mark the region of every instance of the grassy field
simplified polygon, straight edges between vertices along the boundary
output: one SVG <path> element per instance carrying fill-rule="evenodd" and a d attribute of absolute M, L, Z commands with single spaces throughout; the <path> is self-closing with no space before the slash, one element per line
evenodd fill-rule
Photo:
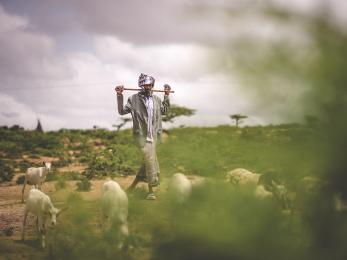
<path fill-rule="evenodd" d="M 13 170 L 14 176 L 10 182 L 4 182 L 0 189 L 1 205 L 0 218 L 1 224 L 0 250 L 4 259 L 167 259 L 315 259 L 329 256 L 336 260 L 345 255 L 343 244 L 347 231 L 345 216 L 334 212 L 320 194 L 304 210 L 295 210 L 290 214 L 283 212 L 273 200 L 256 200 L 250 190 L 239 190 L 223 182 L 226 172 L 236 168 L 245 168 L 254 172 L 265 174 L 271 173 L 293 193 L 297 191 L 299 180 L 306 176 L 325 176 L 324 145 L 317 141 L 320 135 L 310 127 L 302 125 L 278 125 L 280 126 L 247 127 L 239 128 L 227 126 L 208 128 L 172 128 L 158 147 L 158 154 L 161 170 L 162 184 L 159 189 L 157 201 L 145 201 L 146 186 L 142 185 L 133 194 L 129 194 L 129 218 L 130 236 L 128 240 L 129 248 L 120 251 L 116 246 L 116 239 L 112 232 L 102 232 L 100 225 L 100 211 L 98 205 L 101 185 L 106 177 L 114 177 L 124 189 L 130 183 L 141 161 L 141 155 L 133 142 L 130 130 L 115 132 L 104 130 L 62 130 L 58 132 L 40 133 L 18 130 L 0 130 L 1 141 L 0 148 L 2 168 Z M 54 180 L 45 184 L 44 188 L 57 206 L 70 205 L 69 210 L 61 216 L 55 229 L 50 229 L 48 235 L 48 245 L 45 251 L 39 250 L 39 244 L 35 239 L 33 218 L 29 227 L 28 241 L 19 242 L 22 204 L 19 203 L 21 186 L 15 182 L 28 166 L 39 165 L 42 160 L 53 161 L 53 171 L 49 179 Z M 205 178 L 207 184 L 196 188 L 186 204 L 176 204 L 166 192 L 167 181 L 172 174 L 180 171 L 192 179 Z M 91 182 L 91 190 L 83 192 L 76 191 L 76 185 L 82 178 Z M 14 235 L 4 236 L 4 229 L 14 225 Z M 16 214 L 16 221 L 11 222 L 11 214 Z"/>

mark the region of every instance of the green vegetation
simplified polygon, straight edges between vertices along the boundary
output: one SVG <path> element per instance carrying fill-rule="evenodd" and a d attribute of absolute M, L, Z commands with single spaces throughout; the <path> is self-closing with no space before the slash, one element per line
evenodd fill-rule
<path fill-rule="evenodd" d="M 67 187 L 66 180 L 65 176 L 60 177 L 60 175 L 56 183 L 55 184 L 55 188 L 56 190 L 65 189 Z"/>
<path fill-rule="evenodd" d="M 14 175 L 14 171 L 12 165 L 7 161 L 0 159 L 0 183 L 5 182 L 11 181 Z"/>
<path fill-rule="evenodd" d="M 82 178 L 81 180 L 76 183 L 77 189 L 77 191 L 89 191 L 91 188 L 91 184 L 90 180 L 86 178 Z"/>
<path fill-rule="evenodd" d="M 159 147 L 159 160 L 161 163 L 162 172 L 169 175 L 175 172 L 182 172 L 186 174 L 192 174 L 220 179 L 230 170 L 237 168 L 245 168 L 255 172 L 264 173 L 270 170 L 277 172 L 286 183 L 295 185 L 298 179 L 311 174 L 316 174 L 319 167 L 319 162 L 317 162 L 315 149 L 314 134 L 309 128 L 299 125 L 280 125 L 282 126 L 252 127 L 247 127 L 241 128 L 226 126 L 221 126 L 213 128 L 195 128 L 173 129 L 167 143 Z M 301 159 L 303 154 L 305 154 L 305 160 Z"/>
<path fill-rule="evenodd" d="M 314 139 L 316 135 L 310 126 L 291 124 L 293 125 L 264 126 L 246 127 L 240 128 L 228 126 L 221 126 L 213 128 L 182 128 L 172 129 L 166 143 L 158 145 L 158 154 L 162 175 L 169 176 L 178 171 L 188 174 L 192 174 L 209 177 L 222 178 L 228 170 L 241 167 L 260 173 L 270 170 L 275 170 L 287 183 L 291 183 L 303 176 L 316 173 L 320 163 L 315 160 L 317 153 Z M 116 132 L 98 129 L 89 131 L 75 130 L 64 130 L 48 133 L 49 137 L 53 137 L 57 145 L 49 146 L 51 151 L 44 151 L 49 148 L 28 150 L 18 154 L 19 159 L 24 155 L 43 156 L 49 154 L 59 154 L 59 160 L 53 162 L 53 171 L 47 174 L 47 181 L 58 180 L 58 169 L 72 164 L 87 164 L 86 171 L 82 174 L 89 179 L 101 178 L 108 176 L 132 175 L 136 173 L 141 161 L 141 153 L 135 144 L 130 130 Z M 32 132 L 28 131 L 14 132 L 7 130 L 1 130 L 7 147 L 3 143 L 1 153 L 10 154 L 9 150 L 14 146 L 18 146 L 14 140 L 13 135 L 20 140 L 25 139 L 34 143 L 39 139 L 35 136 L 32 140 Z M 21 159 L 17 166 L 23 173 L 30 166 L 39 166 L 27 161 L 30 159 Z M 68 179 L 78 179 L 78 173 L 74 172 L 72 177 L 69 172 L 65 174 Z M 302 160 L 302 154 L 305 154 L 305 160 Z M 30 147 L 38 147 L 35 143 Z M 40 142 L 47 139 L 44 137 Z"/>
<path fill-rule="evenodd" d="M 308 175 L 317 176 L 324 176 L 324 146 L 316 140 L 322 137 L 318 126 L 290 124 L 247 127 L 222 126 L 207 128 L 178 128 L 170 130 L 170 134 L 165 143 L 159 144 L 158 153 L 163 181 L 158 201 L 151 203 L 143 200 L 146 190 L 138 189 L 133 196 L 129 196 L 129 218 L 130 236 L 126 243 L 127 248 L 120 250 L 116 245 L 118 241 L 112 230 L 104 231 L 98 226 L 101 218 L 97 198 L 85 202 L 79 197 L 89 193 L 74 193 L 67 199 L 70 209 L 63 213 L 57 228 L 49 232 L 47 258 L 58 259 L 75 259 L 81 257 L 93 259 L 97 256 L 107 259 L 139 259 L 137 253 L 143 250 L 154 259 L 282 259 L 315 259 L 316 255 L 317 232 L 323 232 L 336 243 L 334 247 L 334 260 L 344 254 L 336 237 L 344 241 L 347 232 L 346 228 L 335 229 L 319 228 L 316 216 L 329 211 L 328 217 L 340 226 L 346 227 L 344 219 L 341 214 L 333 210 L 332 197 L 320 193 L 306 201 L 301 208 L 295 208 L 293 214 L 283 214 L 273 200 L 256 200 L 251 190 L 242 191 L 221 181 L 229 170 L 243 168 L 260 173 L 275 173 L 291 192 L 297 191 L 301 178 Z M 87 167 L 83 174 L 72 171 L 58 173 L 59 167 L 56 163 L 52 172 L 48 174 L 47 180 L 56 180 L 56 190 L 67 188 L 67 180 L 80 180 L 76 183 L 77 191 L 90 191 L 92 180 L 112 176 L 134 174 L 140 163 L 141 157 L 129 130 L 114 132 L 103 130 L 87 131 L 65 130 L 51 133 L 63 143 L 64 147 L 57 147 L 62 158 L 75 164 L 80 163 L 82 158 Z M 173 203 L 169 196 L 163 191 L 167 180 L 175 171 L 207 177 L 207 184 L 194 189 L 193 196 L 184 204 Z M 316 200 L 323 206 L 317 212 Z M 30 132 L 22 131 L 21 135 L 31 136 Z"/>
<path fill-rule="evenodd" d="M 89 178 L 99 178 L 105 176 L 130 175 L 136 172 L 141 156 L 139 150 L 133 143 L 132 135 L 130 130 L 115 132 L 102 129 L 92 130 L 69 130 L 63 129 L 57 132 L 40 133 L 32 131 L 15 130 L 1 128 L 0 133 L 1 140 L 0 147 L 0 152 L 4 158 L 11 159 L 1 163 L 10 167 L 12 172 L 17 167 L 19 172 L 25 172 L 27 168 L 41 166 L 42 162 L 36 163 L 43 157 L 49 157 L 53 161 L 52 165 L 53 169 L 57 169 L 68 166 L 72 164 L 78 164 L 86 165 L 86 176 Z M 57 180 L 54 176 L 55 173 L 51 173 L 47 180 Z M 4 181 L 9 180 L 10 175 L 4 179 Z M 6 171 L 2 171 L 4 175 Z"/>
<path fill-rule="evenodd" d="M 58 173 L 55 171 L 51 171 L 47 173 L 45 181 L 57 181 L 59 177 Z"/>
<path fill-rule="evenodd" d="M 18 185 L 20 185 L 24 184 L 25 179 L 25 175 L 22 175 L 18 177 L 16 181 L 17 186 Z"/>

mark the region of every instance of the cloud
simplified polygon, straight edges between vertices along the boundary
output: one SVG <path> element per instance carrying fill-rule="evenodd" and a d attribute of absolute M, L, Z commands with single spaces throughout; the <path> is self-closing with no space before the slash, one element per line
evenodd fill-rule
<path fill-rule="evenodd" d="M 0 3 L 0 75 L 1 79 L 0 92 L 1 98 L 7 102 L 0 102 L 0 124 L 20 123 L 28 127 L 36 127 L 36 117 L 40 118 L 45 129 L 72 128 L 90 128 L 94 125 L 110 128 L 119 118 L 116 109 L 114 90 L 116 83 L 136 88 L 138 75 L 143 72 L 153 75 L 156 79 L 156 88 L 161 88 L 164 83 L 169 83 L 176 92 L 171 98 L 173 103 L 198 110 L 195 117 L 177 119 L 177 124 L 194 125 L 210 125 L 231 123 L 229 115 L 235 113 L 247 114 L 250 118 L 245 121 L 255 124 L 282 121 L 284 114 L 287 119 L 295 120 L 288 109 L 300 98 L 301 93 L 286 92 L 274 93 L 278 100 L 270 98 L 273 102 L 270 107 L 260 98 L 235 78 L 236 73 L 232 68 L 238 64 L 216 66 L 211 59 L 217 52 L 226 53 L 225 50 L 234 50 L 231 41 L 242 34 L 255 36 L 263 39 L 276 37 L 282 39 L 303 40 L 292 36 L 301 34 L 300 28 L 286 27 L 270 23 L 263 17 L 253 15 L 252 9 L 240 14 L 231 12 L 239 1 L 216 1 L 208 0 L 199 2 L 210 7 L 205 9 L 197 7 L 194 1 L 183 0 L 143 1 L 138 0 L 126 1 L 101 0 L 97 4 L 91 0 L 80 1 L 76 0 L 67 1 L 39 0 L 25 1 L 13 0 Z M 301 9 L 310 8 L 303 3 Z M 127 92 L 126 98 L 133 92 Z"/>
<path fill-rule="evenodd" d="M 65 53 L 60 53 L 55 39 L 41 32 L 34 32 L 29 29 L 31 25 L 29 21 L 19 16 L 10 15 L 2 9 L 1 17 L 4 22 L 0 40 L 6 47 L 0 55 L 8 62 L 0 63 L 0 72 L 5 83 L 1 85 L 2 90 L 13 102 L 1 103 L 1 109 L 5 110 L 10 106 L 12 114 L 17 113 L 22 115 L 22 110 L 29 111 L 32 115 L 23 120 L 22 116 L 13 117 L 10 122 L 7 116 L 2 114 L 1 123 L 18 123 L 28 127 L 36 126 L 36 118 L 40 118 L 45 129 L 70 128 L 90 128 L 94 125 L 105 127 L 111 127 L 119 117 L 116 111 L 116 102 L 113 88 L 117 84 L 123 84 L 129 86 L 137 86 L 137 77 L 142 72 L 152 74 L 157 79 L 155 87 L 160 88 L 165 83 L 171 84 L 178 94 L 172 97 L 173 102 L 190 107 L 202 108 L 206 97 L 202 96 L 192 102 L 180 101 L 182 97 L 190 97 L 197 93 L 208 93 L 202 90 L 203 78 L 210 73 L 206 64 L 208 53 L 208 49 L 199 45 L 178 43 L 137 46 L 130 42 L 122 41 L 116 37 L 95 35 L 91 44 L 91 50 Z M 219 85 L 217 79 L 213 83 Z"/>
<path fill-rule="evenodd" d="M 144 45 L 174 43 L 209 42 L 217 42 L 225 39 L 225 32 L 228 25 L 224 24 L 220 19 L 220 13 L 212 13 L 207 17 L 201 14 L 194 9 L 194 3 L 189 0 L 163 0 L 159 1 L 155 0 L 149 0 L 145 1 L 139 0 L 120 1 L 106 0 L 100 0 L 97 4 L 92 0 L 62 0 L 58 2 L 53 0 L 33 0 L 28 3 L 18 0 L 14 0 L 9 2 L 5 2 L 7 9 L 21 12 L 29 17 L 33 28 L 53 37 L 57 37 L 78 32 L 82 32 L 94 35 L 109 35 L 121 39 L 122 41 L 131 42 L 137 45 Z"/>
<path fill-rule="evenodd" d="M 43 34 L 33 32 L 29 30 L 29 24 L 27 20 L 21 17 L 7 14 L 0 4 L 0 75 L 2 83 L 0 89 L 16 86 L 17 87 L 25 87 L 29 84 L 26 82 L 34 82 L 38 84 L 44 80 L 54 80 L 59 78 L 68 76 L 68 71 L 64 65 L 59 60 L 55 51 L 55 43 L 51 38 Z"/>
<path fill-rule="evenodd" d="M 34 111 L 28 106 L 24 104 L 17 102 L 16 100 L 9 96 L 2 94 L 0 94 L 0 102 L 1 106 L 0 123 L 2 125 L 6 125 L 11 126 L 17 124 L 19 124 L 27 128 L 31 128 L 35 127 L 35 122 L 36 124 L 37 117 Z"/>
<path fill-rule="evenodd" d="M 195 44 L 159 44 L 148 46 L 137 46 L 130 43 L 121 41 L 115 37 L 96 37 L 95 42 L 96 56 L 101 59 L 102 62 L 108 64 L 116 64 L 136 70 L 140 72 L 143 71 L 155 75 L 159 75 L 163 78 L 171 78 L 191 80 L 198 76 L 208 72 L 207 60 L 208 56 L 208 48 Z"/>
<path fill-rule="evenodd" d="M 137 87 L 137 76 L 142 72 L 153 75 L 156 79 L 156 88 L 161 88 L 164 83 L 169 83 L 177 92 L 171 97 L 172 103 L 196 109 L 197 113 L 195 117 L 177 119 L 177 124 L 183 123 L 187 125 L 204 125 L 225 124 L 230 122 L 228 115 L 234 113 L 242 113 L 249 110 L 249 102 L 237 84 L 230 76 L 211 68 L 209 57 L 213 51 L 213 47 L 190 43 L 158 43 L 151 45 L 137 45 L 130 41 L 121 40 L 122 37 L 93 35 L 89 50 L 60 53 L 58 44 L 64 43 L 44 33 L 30 30 L 31 25 L 29 20 L 2 12 L 2 16 L 7 28 L 0 36 L 1 41 L 7 43 L 6 48 L 2 53 L 5 59 L 12 60 L 13 66 L 7 67 L 4 63 L 0 63 L 0 71 L 6 84 L 1 86 L 17 88 L 16 91 L 3 90 L 12 98 L 11 113 L 22 113 L 20 105 L 29 107 L 32 115 L 23 120 L 23 117 L 13 117 L 11 122 L 17 122 L 27 127 L 31 126 L 28 121 L 32 121 L 32 128 L 36 123 L 36 118 L 40 118 L 45 129 L 49 130 L 61 128 L 90 128 L 94 125 L 110 128 L 119 118 L 116 109 L 116 101 L 113 88 L 118 83 L 126 86 Z M 2 116 L 1 122 L 10 123 L 9 119 Z M 134 93 L 126 92 L 125 98 Z M 16 43 L 21 42 L 25 48 L 17 44 L 10 43 Z M 18 61 L 25 60 L 23 64 Z M 19 55 L 15 58 L 10 56 Z"/>

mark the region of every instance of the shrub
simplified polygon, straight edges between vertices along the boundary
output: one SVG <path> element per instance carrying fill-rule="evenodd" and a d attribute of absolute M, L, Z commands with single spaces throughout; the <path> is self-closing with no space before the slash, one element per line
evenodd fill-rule
<path fill-rule="evenodd" d="M 57 182 L 55 184 L 55 188 L 56 190 L 65 189 L 67 185 L 64 177 L 59 176 Z"/>
<path fill-rule="evenodd" d="M 111 145 L 106 149 L 100 152 L 90 160 L 88 167 L 85 174 L 87 178 L 92 179 L 90 178 L 98 177 L 114 175 L 130 175 L 135 174 L 138 168 L 141 157 L 139 149 L 137 149 L 135 145 L 123 144 L 119 144 L 115 145 Z"/>
<path fill-rule="evenodd" d="M 69 165 L 72 161 L 70 159 L 62 157 L 62 159 L 61 157 L 58 161 L 54 161 L 52 165 L 52 166 L 60 168 L 58 167 L 64 167 Z"/>
<path fill-rule="evenodd" d="M 0 183 L 8 181 L 11 181 L 14 175 L 14 170 L 12 166 L 7 162 L 3 160 L 0 160 Z"/>
<path fill-rule="evenodd" d="M 46 181 L 55 181 L 59 179 L 59 174 L 58 176 L 57 172 L 53 171 L 49 172 L 48 172 L 46 176 Z"/>
<path fill-rule="evenodd" d="M 77 190 L 80 191 L 89 191 L 91 188 L 91 183 L 87 178 L 83 178 L 82 180 L 76 183 L 77 187 Z"/>
<path fill-rule="evenodd" d="M 22 175 L 18 177 L 16 181 L 16 185 L 17 184 L 19 185 L 24 184 L 25 179 L 25 175 Z"/>
<path fill-rule="evenodd" d="M 22 172 L 26 171 L 30 166 L 31 168 L 31 163 L 29 161 L 25 160 L 21 161 L 18 163 L 18 166 L 21 172 Z"/>
<path fill-rule="evenodd" d="M 70 171 L 72 172 L 64 172 L 64 176 L 65 180 L 81 180 L 81 173 L 74 171 Z"/>

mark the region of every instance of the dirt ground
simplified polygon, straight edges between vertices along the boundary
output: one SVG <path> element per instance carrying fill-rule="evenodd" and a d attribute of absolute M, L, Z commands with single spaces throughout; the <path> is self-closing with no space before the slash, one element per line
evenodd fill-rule
<path fill-rule="evenodd" d="M 12 185 L 4 186 L 0 186 L 0 259 L 38 259 L 43 258 L 45 254 L 42 250 L 38 250 L 36 227 L 36 219 L 32 214 L 28 214 L 26 232 L 26 240 L 21 242 L 21 237 L 24 208 L 25 204 L 21 203 L 21 194 L 23 185 L 10 184 Z M 51 197 L 53 203 L 56 207 L 60 207 L 65 203 L 66 195 L 68 193 L 76 190 L 76 181 L 67 181 L 67 189 L 55 190 L 55 182 L 47 182 L 42 186 L 42 190 Z M 87 192 L 79 192 L 85 201 L 94 201 L 100 197 L 101 186 L 106 180 L 93 180 L 92 183 L 91 190 Z M 129 186 L 135 176 L 126 176 L 124 177 L 119 177 L 115 179 L 121 186 L 124 189 Z M 192 182 L 200 180 L 202 178 L 195 176 L 187 176 Z M 165 184 L 160 187 L 158 191 L 158 195 L 166 190 Z M 147 253 L 141 253 L 141 259 L 149 259 L 148 251 Z M 147 185 L 141 182 L 138 186 L 139 189 L 147 189 Z M 24 195 L 25 199 L 31 186 L 27 185 Z M 153 201 L 149 201 L 143 200 L 143 203 L 153 203 Z M 6 252 L 4 256 L 2 252 Z"/>

